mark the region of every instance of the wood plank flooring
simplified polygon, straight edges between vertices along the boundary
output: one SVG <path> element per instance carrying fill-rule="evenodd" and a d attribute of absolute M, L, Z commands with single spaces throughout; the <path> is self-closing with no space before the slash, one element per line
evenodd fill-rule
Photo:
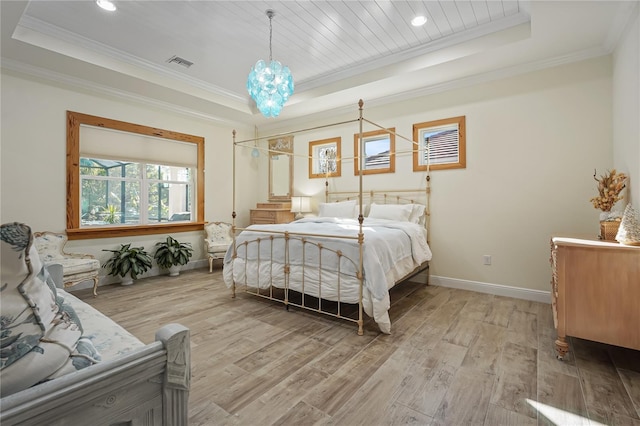
<path fill-rule="evenodd" d="M 73 293 L 112 318 L 145 343 L 153 342 L 155 332 L 163 323 L 178 322 L 191 329 L 192 383 L 189 405 L 190 425 L 503 425 L 640 425 L 640 352 L 577 339 L 569 339 L 572 350 L 563 362 L 556 359 L 553 344 L 555 337 L 550 305 L 434 286 L 408 281 L 391 291 L 392 335 L 381 334 L 372 320 L 365 321 L 365 336 L 357 336 L 354 324 L 292 308 L 289 312 L 280 304 L 241 293 L 232 300 L 219 269 L 210 274 L 206 268 L 182 272 L 179 277 L 162 276 L 143 279 L 126 288 L 118 285 L 100 287 L 97 299 L 87 289 Z"/>

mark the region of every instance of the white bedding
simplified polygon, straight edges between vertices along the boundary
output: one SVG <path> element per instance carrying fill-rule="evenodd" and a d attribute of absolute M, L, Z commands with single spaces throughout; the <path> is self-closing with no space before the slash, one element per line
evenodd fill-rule
<path fill-rule="evenodd" d="M 335 250 L 340 250 L 343 256 L 339 257 L 325 250 L 320 259 L 318 248 L 308 245 L 303 246 L 298 236 L 292 236 L 289 241 L 289 250 L 285 253 L 284 237 L 277 235 L 271 242 L 267 233 L 250 231 L 261 230 L 287 231 L 297 233 L 357 236 L 359 228 L 357 220 L 320 217 L 302 219 L 288 224 L 270 225 L 252 225 L 236 238 L 238 253 L 231 269 L 233 246 L 226 254 L 223 267 L 224 280 L 229 288 L 234 282 L 252 287 L 267 288 L 271 285 L 296 291 L 325 299 L 347 303 L 358 303 L 359 281 L 356 277 L 359 260 L 359 247 L 356 240 L 330 238 L 313 236 L 304 238 Z M 426 241 L 425 228 L 415 223 L 366 218 L 363 224 L 364 239 L 363 258 L 364 281 L 363 292 L 363 307 L 366 313 L 374 318 L 383 333 L 390 333 L 390 322 L 388 314 L 390 303 L 388 290 L 399 280 L 411 272 L 418 266 L 431 259 L 431 252 Z M 287 284 L 284 269 L 285 262 L 291 267 Z M 241 243 L 253 240 L 248 246 L 248 252 Z M 259 252 L 255 242 L 257 238 L 261 239 Z M 275 261 L 271 262 L 271 250 Z M 338 281 L 340 285 L 338 298 Z M 323 284 L 318 288 L 319 281 Z"/>

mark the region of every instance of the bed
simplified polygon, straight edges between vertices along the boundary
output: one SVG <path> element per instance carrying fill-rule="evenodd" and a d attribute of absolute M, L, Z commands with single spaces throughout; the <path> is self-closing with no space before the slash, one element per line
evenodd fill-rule
<path fill-rule="evenodd" d="M 288 307 L 295 306 L 354 322 L 358 325 L 358 334 L 363 335 L 363 312 L 372 317 L 382 333 L 391 333 L 391 325 L 388 312 L 390 305 L 389 290 L 399 283 L 421 272 L 427 272 L 432 255 L 428 243 L 430 178 L 427 168 L 425 188 L 376 191 L 363 191 L 362 171 L 359 177 L 359 188 L 355 191 L 330 192 L 326 183 L 325 202 L 320 203 L 318 216 L 301 219 L 287 224 L 253 225 L 246 228 L 237 228 L 235 222 L 235 178 L 234 183 L 233 243 L 226 254 L 223 264 L 223 276 L 234 297 L 238 288 L 250 294 L 284 303 Z M 359 132 L 363 134 L 362 100 L 360 102 Z M 355 313 L 343 305 L 355 305 L 357 309 Z M 234 133 L 234 147 L 246 141 L 236 142 Z M 234 178 L 235 174 L 235 153 L 234 149 Z"/>

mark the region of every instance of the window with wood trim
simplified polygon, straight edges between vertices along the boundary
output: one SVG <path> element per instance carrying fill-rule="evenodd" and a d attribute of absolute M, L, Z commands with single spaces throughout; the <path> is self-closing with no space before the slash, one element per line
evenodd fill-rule
<path fill-rule="evenodd" d="M 367 132 L 363 132 L 362 139 L 362 148 L 364 153 L 363 160 L 363 174 L 395 173 L 395 128 L 390 128 Z M 355 175 L 359 175 L 360 159 L 360 133 L 354 134 L 354 171 Z"/>
<path fill-rule="evenodd" d="M 178 232 L 204 229 L 204 138 L 68 111 L 67 116 L 67 233 L 70 239 L 93 238 Z"/>
<path fill-rule="evenodd" d="M 341 137 L 326 139 L 309 142 L 309 178 L 316 178 L 341 177 Z"/>
<path fill-rule="evenodd" d="M 413 138 L 415 142 L 413 152 L 413 171 L 426 171 L 428 161 L 430 170 L 466 168 L 466 139 L 465 116 L 461 116 L 445 119 L 413 124 Z"/>

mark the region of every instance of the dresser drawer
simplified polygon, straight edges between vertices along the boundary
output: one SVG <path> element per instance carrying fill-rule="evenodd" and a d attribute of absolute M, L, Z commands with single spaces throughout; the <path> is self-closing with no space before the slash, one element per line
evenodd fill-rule
<path fill-rule="evenodd" d="M 273 224 L 286 223 L 290 222 L 294 220 L 294 214 L 288 209 L 251 209 L 250 212 L 250 224 Z"/>
<path fill-rule="evenodd" d="M 250 214 L 250 218 L 251 224 L 272 224 L 276 223 L 277 213 L 273 211 L 263 210 L 251 210 Z"/>

